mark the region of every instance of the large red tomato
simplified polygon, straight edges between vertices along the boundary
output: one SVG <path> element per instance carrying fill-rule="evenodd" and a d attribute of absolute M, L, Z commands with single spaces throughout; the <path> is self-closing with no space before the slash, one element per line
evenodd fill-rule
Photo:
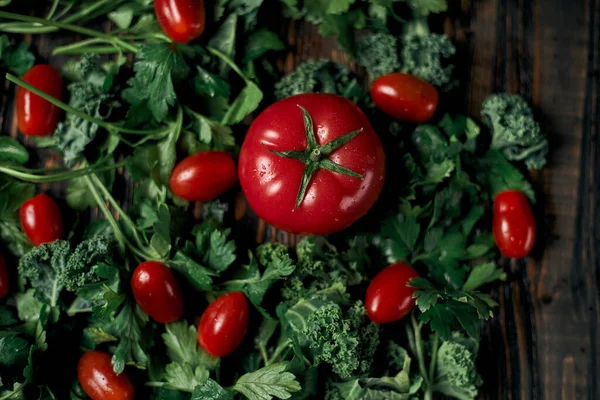
<path fill-rule="evenodd" d="M 38 136 L 46 136 L 51 135 L 57 126 L 61 110 L 51 103 L 26 89 L 19 87 L 17 91 L 17 113 L 19 130 L 25 135 Z M 41 64 L 33 67 L 23 76 L 23 80 L 38 89 L 46 93 L 59 100 L 62 98 L 62 79 L 60 74 L 50 65 Z"/>
<path fill-rule="evenodd" d="M 385 155 L 380 141 L 367 118 L 357 105 L 342 97 L 326 94 L 301 94 L 280 101 L 270 106 L 256 118 L 247 134 L 241 150 L 238 169 L 241 186 L 252 209 L 267 222 L 285 231 L 308 234 L 329 234 L 346 228 L 366 213 L 376 201 L 383 187 L 385 175 Z"/>
<path fill-rule="evenodd" d="M 493 224 L 493 232 L 495 241 L 501 253 L 506 257 L 519 258 L 527 256 L 534 246 L 536 234 L 536 226 L 530 205 L 526 197 L 522 192 L 515 190 L 508 190 L 500 193 L 496 196 L 494 201 Z"/>

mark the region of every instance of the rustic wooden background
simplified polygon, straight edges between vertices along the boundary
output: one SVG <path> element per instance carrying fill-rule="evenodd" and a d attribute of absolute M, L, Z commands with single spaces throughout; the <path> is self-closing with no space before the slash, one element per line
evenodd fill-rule
<path fill-rule="evenodd" d="M 600 110 L 600 0 L 451 0 L 448 14 L 435 20 L 457 44 L 459 51 L 457 73 L 464 88 L 453 102 L 453 108 L 465 110 L 478 119 L 481 102 L 489 93 L 503 91 L 520 93 L 532 103 L 552 144 L 549 167 L 533 176 L 540 194 L 538 209 L 539 245 L 534 256 L 528 260 L 504 261 L 510 279 L 493 293 L 501 305 L 497 317 L 486 326 L 479 359 L 485 382 L 481 395 L 482 399 L 600 399 L 599 295 L 600 287 L 600 153 L 598 117 Z M 292 49 L 284 63 L 285 70 L 290 71 L 299 62 L 308 58 L 329 58 L 349 64 L 347 57 L 338 50 L 334 40 L 322 40 L 312 26 L 293 24 L 282 28 Z M 67 35 L 25 37 L 41 60 L 59 66 L 63 59 L 48 56 L 55 45 L 74 41 Z M 1 132 L 28 141 L 18 133 L 14 116 L 14 92 L 5 81 L 1 104 Z M 257 241 L 273 238 L 291 243 L 297 239 L 267 227 L 261 221 L 253 221 Z M 54 166 L 60 163 L 60 157 L 52 152 L 40 151 L 41 165 Z M 235 218 L 247 220 L 242 196 L 238 196 Z M 39 188 L 60 194 L 64 186 L 55 184 Z"/>

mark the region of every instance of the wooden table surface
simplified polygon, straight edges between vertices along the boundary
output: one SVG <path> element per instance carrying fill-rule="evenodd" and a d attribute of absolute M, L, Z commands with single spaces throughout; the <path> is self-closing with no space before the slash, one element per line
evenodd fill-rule
<path fill-rule="evenodd" d="M 501 305 L 496 317 L 486 326 L 479 359 L 485 383 L 480 396 L 485 399 L 600 399 L 599 295 L 600 290 L 600 150 L 598 116 L 600 112 L 600 0 L 451 0 L 449 13 L 433 20 L 457 43 L 459 65 L 456 72 L 463 88 L 452 104 L 455 109 L 478 118 L 482 100 L 490 93 L 506 91 L 521 94 L 531 102 L 551 142 L 550 166 L 532 176 L 539 192 L 538 217 L 539 246 L 534 256 L 528 260 L 504 261 L 509 277 L 508 281 L 492 293 Z M 321 39 L 312 26 L 292 24 L 287 35 L 291 50 L 283 64 L 288 72 L 299 62 L 308 58 L 329 58 L 355 67 L 337 47 L 334 40 Z M 72 42 L 73 38 L 61 35 L 27 37 L 40 61 L 60 65 L 61 57 L 48 58 L 55 44 Z M 2 132 L 29 142 L 17 132 L 14 116 L 14 90 L 4 90 L 0 100 Z M 259 221 L 254 221 L 257 241 L 273 238 L 291 243 L 297 239 L 267 228 Z M 52 166 L 60 163 L 60 156 L 51 152 L 39 150 L 41 165 Z M 39 188 L 60 194 L 64 186 L 56 184 Z M 238 219 L 245 210 L 242 199 L 236 210 Z"/>

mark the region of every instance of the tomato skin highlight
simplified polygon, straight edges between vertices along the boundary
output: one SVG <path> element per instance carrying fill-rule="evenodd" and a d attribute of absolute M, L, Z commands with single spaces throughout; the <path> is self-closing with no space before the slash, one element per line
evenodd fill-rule
<path fill-rule="evenodd" d="M 436 88 L 427 82 L 413 75 L 401 73 L 394 73 L 382 76 L 375 80 L 371 89 L 371 94 L 374 102 L 379 109 L 398 120 L 419 123 L 427 122 L 434 114 L 438 104 L 439 98 L 439 94 Z"/>
<path fill-rule="evenodd" d="M 35 94 L 19 86 L 16 93 L 18 128 L 24 135 L 33 136 L 48 136 L 52 134 L 57 126 L 61 110 L 59 108 Z M 40 64 L 33 67 L 25 73 L 22 79 L 36 88 L 61 101 L 63 91 L 61 75 L 50 65 Z"/>
<path fill-rule="evenodd" d="M 334 233 L 347 227 L 366 214 L 381 193 L 385 178 L 385 155 L 378 137 L 367 118 L 357 105 L 343 97 L 327 94 L 301 94 L 278 101 L 262 112 L 253 122 L 244 140 L 239 159 L 238 172 L 240 183 L 250 207 L 266 222 L 280 229 L 293 233 L 319 235 Z M 312 118 L 317 144 L 322 145 L 351 132 L 362 128 L 362 132 L 347 143 L 330 154 L 328 159 L 363 176 L 363 179 L 345 175 L 321 168 L 313 174 L 300 207 L 294 209 L 305 165 L 302 161 L 278 156 L 271 151 L 303 150 L 307 148 L 306 130 L 304 125 L 303 114 L 299 106 L 304 107 Z"/>
<path fill-rule="evenodd" d="M 135 392 L 134 387 L 125 372 L 118 375 L 114 372 L 111 362 L 112 357 L 110 354 L 98 351 L 89 351 L 80 358 L 78 365 L 78 379 L 83 390 L 92 400 L 130 400 L 134 398 Z"/>
<path fill-rule="evenodd" d="M 183 160 L 178 164 L 174 168 L 170 178 L 170 188 L 178 197 L 190 201 L 208 201 L 213 200 L 218 197 L 234 185 L 237 179 L 237 169 L 233 157 L 228 153 L 221 151 L 207 151 L 193 154 Z"/>
<path fill-rule="evenodd" d="M 147 314 L 155 321 L 161 323 L 170 323 L 179 320 L 183 313 L 183 301 L 180 287 L 172 271 L 168 267 L 161 263 L 154 261 L 146 261 L 137 266 L 133 274 L 131 280 L 132 291 L 137 304 L 139 305 L 143 312 Z"/>
<path fill-rule="evenodd" d="M 155 0 L 154 4 L 156 17 L 163 30 L 172 41 L 179 43 L 186 44 L 199 37 L 203 32 L 205 28 L 206 20 L 204 0 Z"/>
<path fill-rule="evenodd" d="M 44 192 L 24 202 L 20 209 L 20 220 L 23 231 L 32 243 L 36 246 L 63 238 L 63 223 L 62 216 L 58 207 L 54 200 Z"/>
<path fill-rule="evenodd" d="M 9 286 L 9 282 L 8 269 L 2 254 L 0 254 L 0 299 L 2 299 L 8 295 L 10 287 Z"/>
<path fill-rule="evenodd" d="M 200 320 L 198 327 L 198 342 L 208 353 L 216 357 L 223 357 L 229 355 L 241 344 L 247 331 L 249 318 L 249 312 L 248 303 L 245 296 L 240 292 L 232 292 L 221 296 L 216 299 L 207 307 Z"/>
<path fill-rule="evenodd" d="M 531 251 L 535 243 L 536 233 L 536 225 L 530 205 L 526 197 L 522 192 L 515 190 L 508 190 L 500 193 L 495 197 L 493 215 L 493 233 L 496 245 L 504 256 L 514 258 L 522 258 L 528 255 Z"/>
<path fill-rule="evenodd" d="M 408 280 L 419 276 L 413 268 L 402 262 L 397 262 L 385 268 L 378 273 L 371 282 L 367 290 L 365 304 L 368 316 L 374 322 L 379 324 L 392 322 L 400 320 L 412 310 L 415 304 L 415 300 L 411 297 L 417 289 L 407 286 Z"/>

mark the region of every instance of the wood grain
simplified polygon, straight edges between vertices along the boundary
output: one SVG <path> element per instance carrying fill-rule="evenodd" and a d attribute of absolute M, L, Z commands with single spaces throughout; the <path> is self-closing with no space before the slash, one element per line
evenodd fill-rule
<path fill-rule="evenodd" d="M 531 101 L 552 144 L 551 162 L 546 169 L 533 175 L 539 194 L 537 209 L 540 242 L 535 256 L 528 260 L 501 260 L 509 273 L 508 282 L 491 293 L 501 303 L 496 318 L 486 325 L 479 360 L 485 383 L 481 391 L 481 399 L 600 399 L 599 371 L 600 367 L 599 331 L 600 275 L 600 150 L 598 116 L 600 112 L 600 0 L 452 0 L 450 9 L 443 23 L 444 30 L 457 42 L 457 77 L 464 85 L 453 96 L 449 106 L 478 118 L 482 100 L 492 92 L 505 91 L 521 94 Z M 281 32 L 287 37 L 291 50 L 279 66 L 288 73 L 301 61 L 310 58 L 329 58 L 352 67 L 356 67 L 336 45 L 335 39 L 322 39 L 312 25 L 294 24 L 281 26 Z M 246 205 L 242 195 L 237 195 L 233 212 L 238 231 L 253 241 L 275 240 L 294 245 L 299 238 L 276 230 L 259 221 Z M 14 90 L 5 82 L 0 100 L 2 132 L 30 142 L 18 134 L 14 115 Z M 47 61 L 53 47 L 74 40 L 66 35 L 53 35 L 51 40 L 47 37 L 28 37 L 41 62 Z M 56 154 L 44 150 L 36 152 L 42 165 L 51 166 L 61 162 Z M 52 184 L 51 191 L 59 196 L 64 186 Z M 48 61 L 59 66 L 63 60 L 55 56 Z"/>

